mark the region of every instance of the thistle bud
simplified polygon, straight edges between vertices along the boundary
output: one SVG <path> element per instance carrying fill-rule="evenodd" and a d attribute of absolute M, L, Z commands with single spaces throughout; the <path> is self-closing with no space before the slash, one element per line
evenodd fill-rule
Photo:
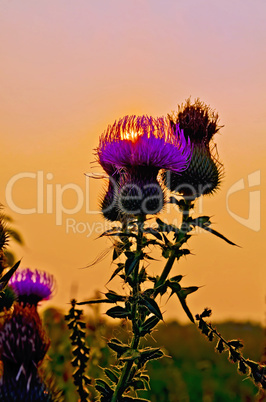
<path fill-rule="evenodd" d="M 110 178 L 114 176 L 118 191 L 116 193 L 116 186 L 109 185 L 108 189 L 102 201 L 101 206 L 105 217 L 110 220 L 118 219 L 122 215 L 138 215 L 155 214 L 161 210 L 165 202 L 163 190 L 158 182 L 157 177 L 160 169 L 168 169 L 177 173 L 186 169 L 189 163 L 191 155 L 190 140 L 186 141 L 183 133 L 179 130 L 173 130 L 168 120 L 164 118 L 155 118 L 147 116 L 126 116 L 107 128 L 100 138 L 100 142 L 97 152 L 99 162 Z"/>
<path fill-rule="evenodd" d="M 184 105 L 179 106 L 177 114 L 168 115 L 169 120 L 172 127 L 179 127 L 184 133 L 185 138 L 190 140 L 193 147 L 191 161 L 189 167 L 178 175 L 173 172 L 164 172 L 163 179 L 167 187 L 172 191 L 181 194 L 185 197 L 189 197 L 192 200 L 202 195 L 212 194 L 219 188 L 223 170 L 223 165 L 218 161 L 218 157 L 214 153 L 215 146 L 211 146 L 211 142 L 214 134 L 218 132 L 220 128 L 218 125 L 218 114 L 214 113 L 209 107 L 197 99 L 193 105 L 190 102 L 189 98 Z"/>
<path fill-rule="evenodd" d="M 117 199 L 118 183 L 114 182 L 111 176 L 108 185 L 108 187 L 100 203 L 100 208 L 105 218 L 106 219 L 112 222 L 120 220 L 120 212 L 117 205 Z"/>

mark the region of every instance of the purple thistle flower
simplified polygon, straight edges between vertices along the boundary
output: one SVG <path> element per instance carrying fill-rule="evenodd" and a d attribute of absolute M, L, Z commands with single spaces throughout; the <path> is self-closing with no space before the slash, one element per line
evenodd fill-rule
<path fill-rule="evenodd" d="M 46 272 L 38 270 L 32 270 L 28 268 L 23 269 L 19 269 L 10 279 L 9 284 L 14 290 L 18 297 L 18 301 L 24 304 L 28 304 L 37 306 L 38 302 L 42 300 L 48 300 L 51 296 L 53 292 L 54 288 L 54 277 Z"/>
<path fill-rule="evenodd" d="M 164 193 L 157 179 L 159 169 L 168 169 L 176 173 L 184 171 L 189 165 L 191 154 L 190 140 L 186 141 L 182 131 L 176 126 L 174 131 L 168 119 L 134 115 L 124 117 L 108 127 L 100 138 L 100 142 L 97 152 L 99 162 L 111 179 L 116 182 L 116 188 L 110 185 L 101 206 L 113 205 L 112 214 L 107 215 L 102 207 L 103 213 L 108 219 L 115 219 L 119 220 L 122 215 L 137 215 L 154 214 L 160 211 L 164 204 Z"/>
<path fill-rule="evenodd" d="M 108 127 L 100 138 L 100 143 L 97 151 L 99 162 L 106 172 L 111 175 L 116 171 L 121 169 L 139 166 L 149 166 L 158 169 L 168 169 L 177 173 L 186 169 L 189 163 L 191 154 L 190 140 L 186 141 L 182 131 L 177 127 L 173 130 L 168 120 L 162 117 L 156 119 L 152 117 L 144 116 L 136 116 L 126 116 Z"/>

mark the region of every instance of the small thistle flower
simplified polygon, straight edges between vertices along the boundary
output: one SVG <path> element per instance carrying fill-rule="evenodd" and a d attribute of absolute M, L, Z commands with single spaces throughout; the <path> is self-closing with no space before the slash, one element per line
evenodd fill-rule
<path fill-rule="evenodd" d="M 10 278 L 9 284 L 14 290 L 18 297 L 18 302 L 25 304 L 33 305 L 37 306 L 38 303 L 43 300 L 48 300 L 51 296 L 53 292 L 54 286 L 54 277 L 46 272 L 38 270 L 32 270 L 28 268 L 24 269 L 20 269 Z"/>
<path fill-rule="evenodd" d="M 167 171 L 163 175 L 163 179 L 167 187 L 171 190 L 193 199 L 202 195 L 210 194 L 216 191 L 219 187 L 222 175 L 223 167 L 213 152 L 214 146 L 211 148 L 210 144 L 215 133 L 217 133 L 221 127 L 218 124 L 218 114 L 213 112 L 210 108 L 198 99 L 192 105 L 189 98 L 184 105 L 179 106 L 177 114 L 168 115 L 170 123 L 173 128 L 178 125 L 183 131 L 185 138 L 190 140 L 193 145 L 193 149 L 192 153 L 191 162 L 187 170 L 178 175 Z"/>
<path fill-rule="evenodd" d="M 190 140 L 186 140 L 181 130 L 177 127 L 173 130 L 168 120 L 164 118 L 156 118 L 145 116 L 126 116 L 116 122 L 105 131 L 100 138 L 100 142 L 97 152 L 99 162 L 108 175 L 116 181 L 117 189 L 112 189 L 108 188 L 104 202 L 115 199 L 114 206 L 121 214 L 141 215 L 150 213 L 153 214 L 159 212 L 164 204 L 164 195 L 163 190 L 157 179 L 158 173 L 160 169 L 167 169 L 177 173 L 184 171 L 187 167 L 189 163 L 191 155 Z"/>

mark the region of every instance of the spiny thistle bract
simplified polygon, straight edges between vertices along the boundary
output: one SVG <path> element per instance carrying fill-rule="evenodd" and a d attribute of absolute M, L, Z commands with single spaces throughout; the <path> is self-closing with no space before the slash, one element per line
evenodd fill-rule
<path fill-rule="evenodd" d="M 108 186 L 108 190 L 102 201 L 102 209 L 108 220 L 118 219 L 122 215 L 139 215 L 154 214 L 160 211 L 165 203 L 163 190 L 157 179 L 159 169 L 166 169 L 178 173 L 186 169 L 190 161 L 191 153 L 190 140 L 186 140 L 179 127 L 172 128 L 170 123 L 167 119 L 133 115 L 124 117 L 108 127 L 106 131 L 102 134 L 97 152 L 99 162 L 114 183 Z M 112 213 L 106 214 L 104 209 L 106 205 Z"/>
<path fill-rule="evenodd" d="M 120 212 L 118 208 L 117 201 L 117 194 L 119 178 L 120 175 L 116 174 L 111 175 L 113 176 L 109 176 L 108 184 L 107 188 L 104 193 L 100 202 L 100 208 L 103 214 L 104 218 L 112 222 L 117 221 L 120 219 Z"/>
<path fill-rule="evenodd" d="M 0 357 L 3 364 L 3 376 L 1 380 L 0 391 L 1 400 L 8 397 L 8 393 L 10 390 L 9 400 L 16 401 L 45 401 L 49 401 L 49 393 L 41 382 L 38 372 L 38 368 L 43 360 L 46 353 L 50 345 L 50 341 L 45 332 L 35 306 L 24 306 L 15 302 L 13 311 L 7 312 L 0 327 Z M 32 398 L 42 394 L 42 398 L 36 399 Z M 23 394 L 25 399 L 21 399 Z"/>
<path fill-rule="evenodd" d="M 211 142 L 214 135 L 221 128 L 218 124 L 218 114 L 213 111 L 206 105 L 198 99 L 192 105 L 189 98 L 185 104 L 178 107 L 178 112 L 168 116 L 170 123 L 173 128 L 178 126 L 183 130 L 185 138 L 190 140 L 193 146 L 193 150 L 190 164 L 187 170 L 183 171 L 178 175 L 169 171 L 163 173 L 163 179 L 166 185 L 171 191 L 176 192 L 193 199 L 202 195 L 210 194 L 216 191 L 219 187 L 221 180 L 223 170 L 223 166 L 218 160 L 217 156 L 214 155 L 214 146 L 211 147 Z"/>

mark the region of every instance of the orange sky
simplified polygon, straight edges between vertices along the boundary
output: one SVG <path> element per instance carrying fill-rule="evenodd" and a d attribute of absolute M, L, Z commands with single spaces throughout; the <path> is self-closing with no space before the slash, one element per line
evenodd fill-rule
<path fill-rule="evenodd" d="M 101 170 L 91 166 L 99 136 L 110 122 L 127 114 L 165 115 L 190 96 L 194 99 L 198 97 L 218 111 L 224 127 L 216 138 L 220 157 L 225 166 L 225 178 L 218 194 L 203 200 L 201 213 L 211 215 L 216 229 L 241 246 L 237 249 L 208 234 L 195 235 L 189 244 L 194 254 L 175 265 L 174 274 L 185 273 L 183 285 L 205 285 L 190 297 L 189 304 L 193 313 L 200 313 L 205 306 L 213 308 L 213 320 L 230 318 L 263 322 L 266 310 L 265 299 L 265 215 L 262 208 L 265 200 L 265 151 L 266 35 L 265 23 L 266 3 L 262 1 L 217 1 L 101 0 L 62 1 L 2 0 L 0 7 L 0 69 L 1 91 L 0 95 L 1 155 L 0 201 L 7 206 L 7 211 L 14 219 L 26 242 L 25 248 L 15 248 L 18 257 L 23 257 L 22 265 L 46 270 L 56 275 L 57 291 L 52 303 L 65 307 L 71 296 L 81 300 L 93 296 L 95 288 L 104 291 L 104 286 L 111 274 L 110 254 L 99 264 L 84 270 L 80 270 L 110 246 L 106 239 L 95 240 L 103 220 L 97 213 L 87 213 L 84 204 L 77 213 L 62 214 L 62 225 L 56 225 L 56 203 L 60 186 L 75 184 L 89 204 L 90 210 L 97 211 L 97 201 L 102 191 L 102 181 L 90 181 L 89 193 L 85 193 L 85 172 Z M 10 182 L 15 175 L 21 178 L 13 185 L 12 202 L 19 208 L 37 208 L 37 179 L 24 177 L 29 173 L 37 175 L 44 177 L 43 190 L 44 212 L 27 214 L 16 212 L 10 203 Z M 162 303 L 166 318 L 186 319 L 175 298 L 166 305 L 163 298 Z M 62 202 L 65 208 L 74 208 L 78 199 L 73 190 L 66 190 Z M 226 199 L 234 184 L 243 179 L 245 188 L 230 195 L 228 207 Z M 47 213 L 46 190 L 53 191 L 51 213 Z M 160 272 L 158 263 L 150 268 L 151 272 Z M 255 173 L 248 185 L 248 175 Z M 77 233 L 84 227 L 89 228 L 83 233 Z M 122 287 L 118 280 L 113 286 Z"/>

